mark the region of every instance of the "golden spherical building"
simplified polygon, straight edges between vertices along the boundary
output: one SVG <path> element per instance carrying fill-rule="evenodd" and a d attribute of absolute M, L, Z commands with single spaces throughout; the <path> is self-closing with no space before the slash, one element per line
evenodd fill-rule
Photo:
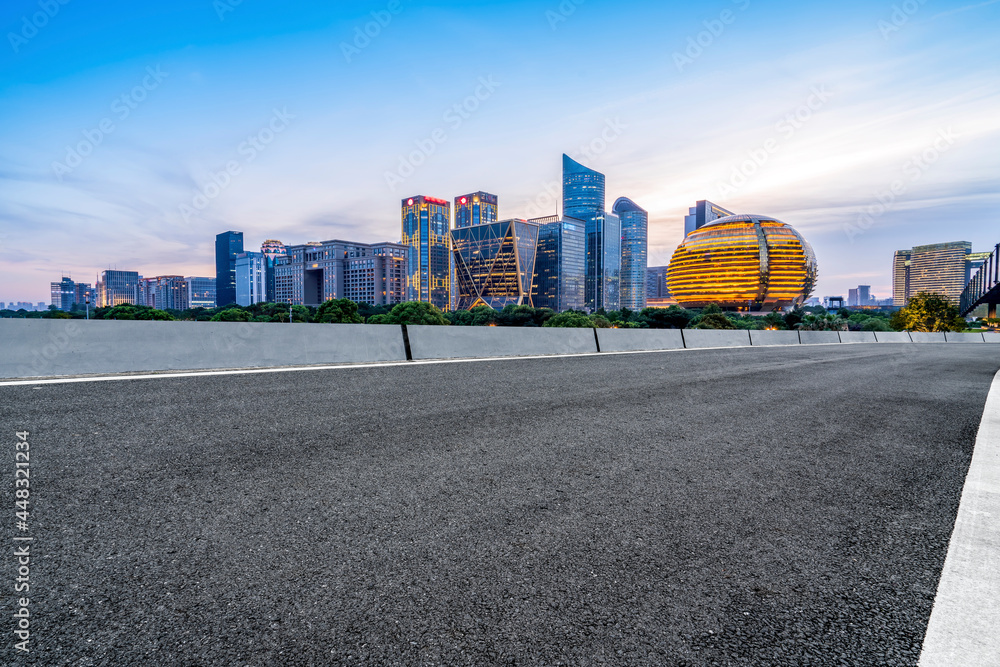
<path fill-rule="evenodd" d="M 671 296 L 684 308 L 700 308 L 716 302 L 722 308 L 758 311 L 770 311 L 776 308 L 800 306 L 811 294 L 816 282 L 817 270 L 815 255 L 809 243 L 790 225 L 769 217 L 757 215 L 733 215 L 712 221 L 690 233 L 675 251 L 668 268 L 667 281 Z"/>

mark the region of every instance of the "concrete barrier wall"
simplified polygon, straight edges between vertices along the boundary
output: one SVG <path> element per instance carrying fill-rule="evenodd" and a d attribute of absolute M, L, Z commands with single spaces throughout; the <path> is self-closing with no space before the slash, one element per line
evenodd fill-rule
<path fill-rule="evenodd" d="M 910 337 L 913 343 L 942 343 L 946 342 L 946 338 L 944 332 L 910 332 Z"/>
<path fill-rule="evenodd" d="M 679 349 L 684 347 L 681 331 L 677 329 L 597 329 L 599 343 L 601 352 L 645 351 L 675 349 Z"/>
<path fill-rule="evenodd" d="M 841 341 L 838 331 L 799 331 L 801 344 L 823 344 L 840 343 Z"/>
<path fill-rule="evenodd" d="M 686 329 L 683 332 L 686 348 L 733 347 L 751 345 L 749 332 L 745 330 L 720 330 Z"/>
<path fill-rule="evenodd" d="M 464 358 L 560 354 L 597 353 L 597 345 L 593 328 L 552 328 L 425 326 L 412 325 L 407 327 L 411 353 L 414 360 L 431 359 Z"/>
<path fill-rule="evenodd" d="M 753 346 L 774 346 L 795 345 L 799 345 L 799 338 L 798 331 L 779 331 L 751 330 L 750 333 L 751 342 Z"/>
<path fill-rule="evenodd" d="M 877 342 L 875 332 L 859 331 L 840 331 L 840 339 L 842 343 L 873 343 Z"/>
<path fill-rule="evenodd" d="M 264 367 L 334 363 L 401 361 L 406 359 L 401 329 L 397 326 L 334 324 L 216 323 L 202 322 L 98 321 L 33 319 L 0 319 L 0 377 L 28 377 L 175 370 Z"/>
<path fill-rule="evenodd" d="M 101 321 L 30 319 L 0 319 L 0 378 L 39 377 L 137 372 L 292 366 L 340 363 L 406 361 L 406 354 L 401 327 L 390 325 L 333 325 L 309 324 Z M 707 330 L 597 329 L 601 352 L 646 351 L 697 348 L 792 345 L 835 342 L 923 343 L 938 342 L 1000 344 L 1000 333 L 917 333 L 895 332 L 842 332 Z M 419 326 L 408 326 L 409 342 L 413 360 L 596 353 L 595 329 Z"/>
<path fill-rule="evenodd" d="M 909 334 L 906 332 L 875 332 L 876 336 L 877 342 L 882 343 L 911 343 L 912 341 Z"/>
<path fill-rule="evenodd" d="M 950 343 L 984 343 L 984 337 L 982 333 L 964 333 L 946 332 L 945 335 L 946 341 Z"/>

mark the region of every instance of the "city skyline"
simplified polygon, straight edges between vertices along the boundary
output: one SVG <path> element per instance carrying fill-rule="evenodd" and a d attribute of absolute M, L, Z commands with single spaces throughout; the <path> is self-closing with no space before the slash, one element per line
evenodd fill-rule
<path fill-rule="evenodd" d="M 499 220 L 558 214 L 561 152 L 606 175 L 608 192 L 625 193 L 649 212 L 649 266 L 664 265 L 683 238 L 684 216 L 696 200 L 709 200 L 737 213 L 764 213 L 789 222 L 813 244 L 823 269 L 815 295 L 841 294 L 862 283 L 880 295 L 891 294 L 891 257 L 900 248 L 968 239 L 976 250 L 991 249 L 1000 120 L 1000 86 L 994 74 L 1000 57 L 989 46 L 1000 8 L 996 2 L 919 4 L 911 15 L 859 2 L 819 7 L 744 1 L 694 7 L 672 3 L 636 4 L 645 20 L 597 3 L 366 3 L 344 8 L 294 2 L 275 7 L 183 1 L 166 8 L 114 3 L 84 11 L 70 2 L 27 38 L 20 20 L 38 11 L 38 3 L 17 1 L 6 14 L 7 49 L 0 58 L 0 137 L 0 301 L 39 301 L 60 272 L 87 283 L 108 266 L 157 275 L 212 275 L 214 233 L 240 228 L 249 239 L 399 241 L 399 199 L 419 192 L 446 199 L 482 189 L 500 196 Z M 431 20 L 453 35 L 439 50 L 413 59 L 410 27 Z M 626 29 L 633 38 L 583 70 L 577 63 L 593 40 Z M 75 167 L 66 147 L 93 144 Z M 769 49 L 746 49 L 765 39 Z"/>

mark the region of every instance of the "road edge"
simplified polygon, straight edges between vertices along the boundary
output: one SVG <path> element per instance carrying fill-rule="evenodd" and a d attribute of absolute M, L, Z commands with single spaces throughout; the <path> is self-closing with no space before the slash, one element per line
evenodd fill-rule
<path fill-rule="evenodd" d="M 994 377 L 988 394 L 969 469 L 961 496 L 960 504 L 918 663 L 918 667 L 954 667 L 964 665 L 983 667 L 1000 666 L 1000 537 L 1000 371 Z"/>

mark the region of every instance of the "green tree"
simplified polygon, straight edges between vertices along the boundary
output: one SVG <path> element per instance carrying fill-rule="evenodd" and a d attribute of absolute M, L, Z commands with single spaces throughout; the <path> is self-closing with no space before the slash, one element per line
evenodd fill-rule
<path fill-rule="evenodd" d="M 870 331 L 883 332 L 892 331 L 888 321 L 884 318 L 880 317 L 873 317 L 861 322 L 860 327 L 862 331 Z"/>
<path fill-rule="evenodd" d="M 599 314 L 593 314 L 590 318 L 595 328 L 612 328 L 612 324 L 610 320 L 603 315 Z"/>
<path fill-rule="evenodd" d="M 640 324 L 651 328 L 666 329 L 670 328 L 677 329 L 683 329 L 689 326 L 694 317 L 694 313 L 675 305 L 665 309 L 648 307 L 643 309 L 639 314 L 637 319 Z"/>
<path fill-rule="evenodd" d="M 250 313 L 240 308 L 228 308 L 218 313 L 211 318 L 211 322 L 249 322 L 252 318 Z"/>
<path fill-rule="evenodd" d="M 719 310 L 718 312 L 710 312 L 701 316 L 695 328 L 700 329 L 737 329 L 736 324 L 728 317 Z"/>
<path fill-rule="evenodd" d="M 450 325 L 449 321 L 445 317 L 441 310 L 431 303 L 410 301 L 397 304 L 385 318 L 376 323 L 416 325 Z M 378 318 L 383 316 L 374 316 Z"/>
<path fill-rule="evenodd" d="M 893 314 L 891 324 L 894 329 L 922 332 L 936 332 L 961 331 L 967 328 L 967 323 L 959 314 L 958 308 L 945 296 L 926 292 L 920 292 L 911 298 L 905 307 Z"/>
<path fill-rule="evenodd" d="M 325 323 L 363 323 L 364 319 L 358 314 L 358 304 L 347 298 L 329 300 L 319 306 L 314 322 Z"/>
<path fill-rule="evenodd" d="M 543 326 L 548 327 L 575 328 L 591 328 L 595 326 L 593 320 L 587 315 L 577 311 L 569 310 L 554 315 L 546 320 Z"/>

